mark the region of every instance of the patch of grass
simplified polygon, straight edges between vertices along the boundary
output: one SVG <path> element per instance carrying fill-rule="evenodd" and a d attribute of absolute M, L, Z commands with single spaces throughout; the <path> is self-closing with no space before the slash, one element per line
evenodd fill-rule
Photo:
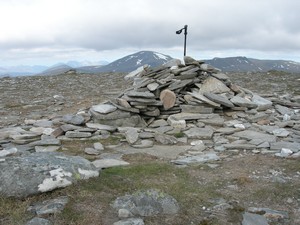
<path fill-rule="evenodd" d="M 0 224 L 12 225 L 19 224 L 23 224 L 26 220 L 30 218 L 30 216 L 26 211 L 28 204 L 28 200 L 18 200 L 9 198 L 5 198 L 0 196 Z"/>
<path fill-rule="evenodd" d="M 182 132 L 177 132 L 179 133 L 175 133 L 174 136 L 174 137 L 179 138 L 181 138 L 185 136 L 186 135 Z"/>

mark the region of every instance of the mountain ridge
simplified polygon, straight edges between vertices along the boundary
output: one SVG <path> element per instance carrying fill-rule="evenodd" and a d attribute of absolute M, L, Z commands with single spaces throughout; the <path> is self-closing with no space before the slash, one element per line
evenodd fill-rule
<path fill-rule="evenodd" d="M 23 66 L 7 67 L 0 66 L 0 77 L 7 76 L 46 75 L 56 75 L 64 73 L 70 70 L 74 70 L 78 73 L 90 73 L 113 72 L 130 72 L 146 64 L 152 67 L 157 67 L 173 59 L 171 56 L 153 51 L 140 51 L 123 57 L 105 65 L 95 65 L 93 63 L 86 61 L 81 62 L 73 61 L 69 61 L 66 63 L 58 63 L 50 67 L 42 66 Z M 274 70 L 292 73 L 300 73 L 300 63 L 289 60 L 274 60 L 262 59 L 248 58 L 244 56 L 237 56 L 235 57 L 227 57 L 221 58 L 217 57 L 210 59 L 203 60 L 208 64 L 221 70 L 224 72 L 266 72 Z M 105 64 L 106 61 L 98 61 L 99 64 L 102 62 Z"/>

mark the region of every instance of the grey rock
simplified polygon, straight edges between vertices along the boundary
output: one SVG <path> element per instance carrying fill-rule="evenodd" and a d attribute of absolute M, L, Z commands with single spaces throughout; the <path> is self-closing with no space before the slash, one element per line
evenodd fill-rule
<path fill-rule="evenodd" d="M 286 137 L 290 134 L 289 131 L 285 130 L 287 129 L 281 128 L 277 128 L 279 129 L 274 129 L 273 132 L 274 135 L 278 137 Z"/>
<path fill-rule="evenodd" d="M 60 127 L 64 132 L 70 131 L 72 131 L 82 128 L 80 126 L 76 126 L 71 124 L 65 124 Z"/>
<path fill-rule="evenodd" d="M 35 146 L 35 151 L 38 152 L 54 152 L 59 150 L 60 148 L 60 146 Z"/>
<path fill-rule="evenodd" d="M 34 218 L 27 222 L 26 225 L 52 225 L 52 223 L 48 220 L 43 218 L 35 217 Z"/>
<path fill-rule="evenodd" d="M 257 105 L 258 106 L 257 109 L 259 111 L 266 110 L 270 108 L 271 108 L 272 104 L 272 102 L 256 94 L 253 94 L 252 99 L 251 99 L 253 103 Z"/>
<path fill-rule="evenodd" d="M 70 124 L 77 125 L 81 125 L 85 123 L 85 120 L 83 116 L 79 115 L 75 115 L 67 114 L 69 115 L 64 115 L 62 119 L 63 119 L 63 122 Z"/>
<path fill-rule="evenodd" d="M 93 135 L 89 132 L 83 132 L 71 131 L 67 131 L 65 135 L 66 137 L 71 138 L 87 138 L 92 136 Z"/>
<path fill-rule="evenodd" d="M 113 159 L 98 159 L 100 160 L 96 160 L 91 163 L 98 169 L 109 168 L 111 167 L 122 166 L 130 165 L 129 164 L 129 163 L 123 160 Z"/>
<path fill-rule="evenodd" d="M 227 149 L 240 149 L 251 150 L 256 149 L 256 145 L 246 144 L 232 143 L 230 144 L 224 144 L 223 146 Z"/>
<path fill-rule="evenodd" d="M 181 108 L 183 113 L 195 113 L 206 114 L 213 113 L 214 109 L 210 107 L 201 106 L 185 105 L 181 104 L 180 107 Z"/>
<path fill-rule="evenodd" d="M 256 214 L 246 212 L 243 214 L 243 218 L 242 225 L 269 225 L 268 221 L 267 220 L 264 216 Z"/>
<path fill-rule="evenodd" d="M 61 144 L 61 141 L 55 138 L 45 138 L 43 139 L 38 141 L 32 142 L 28 145 L 31 146 L 37 146 L 35 145 L 44 146 L 59 145 Z"/>
<path fill-rule="evenodd" d="M 242 107 L 253 108 L 257 108 L 257 105 L 248 99 L 240 97 L 241 96 L 235 96 L 229 100 L 235 105 Z"/>
<path fill-rule="evenodd" d="M 119 221 L 112 224 L 114 225 L 144 225 L 144 221 L 140 218 L 131 218 L 127 219 L 121 220 Z"/>
<path fill-rule="evenodd" d="M 199 93 L 191 92 L 187 92 L 187 94 L 189 94 L 193 97 L 201 101 L 201 102 L 208 103 L 206 104 L 213 106 L 211 107 L 220 108 L 221 106 L 222 105 L 211 100 L 205 96 Z M 232 104 L 231 101 L 230 103 Z"/>
<path fill-rule="evenodd" d="M 0 158 L 3 157 L 9 156 L 14 154 L 18 152 L 18 149 L 14 147 L 12 148 L 0 150 Z"/>
<path fill-rule="evenodd" d="M 148 126 L 153 128 L 158 127 L 167 126 L 168 124 L 168 122 L 167 121 L 163 119 L 158 119 L 160 120 L 155 120 Z"/>
<path fill-rule="evenodd" d="M 126 209 L 130 211 L 133 215 L 138 216 L 152 216 L 162 214 L 176 214 L 179 210 L 179 206 L 176 200 L 171 196 L 163 192 L 156 190 L 151 189 L 144 191 L 139 191 L 131 195 L 127 195 L 119 197 L 112 203 L 112 207 L 118 210 L 121 209 Z"/>
<path fill-rule="evenodd" d="M 132 217 L 133 216 L 131 212 L 129 210 L 125 209 L 119 209 L 118 212 L 118 217 L 121 218 L 125 218 Z"/>
<path fill-rule="evenodd" d="M 225 81 L 229 80 L 229 78 L 226 74 L 222 73 L 213 73 L 210 75 L 220 80 Z"/>
<path fill-rule="evenodd" d="M 206 92 L 202 94 L 204 94 L 205 98 L 206 97 L 212 101 L 227 107 L 231 108 L 235 107 L 234 106 L 231 101 L 230 102 L 227 98 L 220 95 Z"/>
<path fill-rule="evenodd" d="M 190 128 L 189 130 L 185 131 L 184 132 L 185 135 L 189 138 L 206 139 L 211 139 L 214 132 L 211 128 Z"/>
<path fill-rule="evenodd" d="M 159 143 L 166 145 L 170 145 L 175 144 L 178 142 L 177 138 L 173 137 L 175 136 L 165 135 L 167 134 L 156 133 L 155 136 L 155 140 Z"/>
<path fill-rule="evenodd" d="M 117 110 L 117 107 L 116 107 L 111 104 L 98 104 L 100 105 L 95 105 L 91 107 L 91 110 L 95 111 L 95 112 L 103 114 L 107 114 L 113 112 Z"/>
<path fill-rule="evenodd" d="M 186 165 L 191 164 L 204 163 L 212 161 L 216 161 L 220 160 L 220 157 L 214 152 L 207 152 L 209 153 L 204 153 L 200 155 L 191 156 L 177 159 L 176 160 L 172 160 L 171 162 L 178 165 Z"/>
<path fill-rule="evenodd" d="M 250 121 L 249 122 L 253 123 L 257 122 L 261 120 L 262 120 L 266 119 L 270 116 L 268 115 L 267 114 L 263 112 L 258 112 L 260 113 L 255 113 L 254 115 L 250 115 L 246 118 Z"/>
<path fill-rule="evenodd" d="M 246 130 L 238 132 L 237 132 L 232 135 L 238 137 L 248 140 L 252 140 L 254 139 L 261 140 L 269 142 L 276 142 L 276 138 L 275 136 L 264 133 L 259 132 L 250 130 Z"/>
<path fill-rule="evenodd" d="M 125 137 L 127 141 L 130 145 L 135 143 L 138 140 L 139 136 L 138 129 L 132 128 L 128 128 L 125 133 Z"/>
<path fill-rule="evenodd" d="M 93 148 L 85 148 L 84 152 L 89 155 L 99 155 L 100 153 L 101 152 Z"/>
<path fill-rule="evenodd" d="M 280 142 L 270 143 L 270 150 L 281 150 L 282 148 L 286 148 L 292 150 L 290 151 L 296 152 L 300 151 L 300 143 L 294 142 L 278 141 Z"/>
<path fill-rule="evenodd" d="M 116 131 L 117 127 L 107 125 L 96 123 L 86 123 L 86 125 L 88 128 L 92 128 L 100 130 L 104 130 L 112 132 Z"/>
<path fill-rule="evenodd" d="M 148 84 L 147 87 L 150 91 L 155 91 L 159 86 L 159 84 L 155 82 Z"/>
<path fill-rule="evenodd" d="M 27 211 L 29 211 L 36 214 L 36 215 L 55 214 L 61 212 L 64 208 L 67 203 L 68 203 L 69 199 L 67 196 L 63 196 L 54 199 L 48 200 L 38 203 L 36 203 L 32 205 L 27 208 Z"/>
<path fill-rule="evenodd" d="M 251 213 L 254 213 L 262 215 L 267 218 L 271 220 L 274 219 L 288 219 L 289 217 L 288 213 L 284 211 L 275 210 L 267 208 L 263 208 L 249 207 L 247 211 Z"/>
<path fill-rule="evenodd" d="M 198 62 L 198 61 L 193 58 L 189 56 L 184 56 L 184 62 L 186 66 L 192 65 L 196 65 L 197 66 L 201 64 Z"/>
<path fill-rule="evenodd" d="M 38 120 L 33 123 L 33 126 L 38 127 L 51 127 L 53 126 L 53 122 L 49 120 L 45 119 L 41 120 Z"/>
<path fill-rule="evenodd" d="M 99 142 L 97 142 L 93 144 L 94 149 L 99 150 L 97 151 L 101 151 L 104 150 L 104 146 Z"/>
<path fill-rule="evenodd" d="M 57 188 L 60 188 L 68 186 L 78 179 L 89 179 L 87 178 L 98 176 L 99 173 L 90 161 L 78 156 L 67 156 L 61 153 L 55 152 L 49 152 L 47 153 L 34 153 L 20 157 L 6 157 L 4 162 L 0 162 L 0 194 L 9 197 L 23 197 L 53 190 Z"/>
<path fill-rule="evenodd" d="M 207 92 L 208 93 L 220 94 L 223 93 L 229 93 L 230 91 L 230 89 L 221 81 L 220 80 L 213 77 L 209 77 L 205 80 L 204 80 L 199 91 L 199 93 L 201 93 L 203 94 Z"/>
<path fill-rule="evenodd" d="M 132 91 L 134 90 L 130 91 L 129 91 L 125 93 L 127 96 L 131 97 L 135 97 L 150 98 L 155 98 L 155 95 L 151 92 L 150 91 L 146 92 Z"/>
<path fill-rule="evenodd" d="M 153 147 L 154 143 L 152 140 L 142 140 L 132 145 L 132 147 L 137 148 L 148 148 Z"/>
<path fill-rule="evenodd" d="M 277 104 L 276 106 L 275 104 L 275 109 L 282 115 L 288 114 L 286 115 L 292 115 L 292 110 L 291 110 L 287 107 Z"/>
<path fill-rule="evenodd" d="M 224 122 L 224 118 L 217 116 L 215 117 L 214 117 L 206 119 L 202 119 L 198 120 L 198 121 L 203 123 L 207 125 L 218 126 L 223 126 Z"/>

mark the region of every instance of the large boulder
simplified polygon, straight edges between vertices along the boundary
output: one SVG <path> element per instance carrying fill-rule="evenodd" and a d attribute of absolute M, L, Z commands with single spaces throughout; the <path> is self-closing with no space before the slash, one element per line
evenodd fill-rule
<path fill-rule="evenodd" d="M 56 152 L 46 152 L 44 153 L 34 153 L 21 157 L 6 157 L 0 163 L 0 195 L 8 197 L 14 197 L 23 198 L 28 196 L 37 194 L 68 186 L 80 179 L 86 179 L 99 176 L 99 172 L 93 164 L 84 158 L 77 156 L 69 156 Z"/>

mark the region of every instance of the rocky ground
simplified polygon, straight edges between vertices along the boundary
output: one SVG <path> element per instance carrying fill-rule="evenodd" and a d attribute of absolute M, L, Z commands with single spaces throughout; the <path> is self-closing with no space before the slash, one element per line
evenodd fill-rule
<path fill-rule="evenodd" d="M 300 177 L 299 148 L 300 132 L 299 114 L 300 76 L 296 74 L 272 73 L 227 74 L 233 83 L 257 93 L 273 103 L 273 107 L 263 111 L 265 116 L 254 118 L 259 112 L 247 109 L 238 111 L 238 115 L 229 110 L 220 114 L 210 113 L 185 129 L 171 133 L 167 124 L 152 126 L 149 130 L 121 129 L 115 130 L 109 126 L 99 128 L 97 123 L 90 122 L 87 113 L 89 108 L 106 100 L 114 100 L 126 89 L 131 87 L 131 81 L 124 81 L 124 74 L 101 74 L 97 75 L 73 74 L 45 77 L 1 78 L 0 83 L 1 96 L 0 107 L 0 125 L 1 133 L 0 164 L 16 165 L 15 157 L 20 157 L 20 168 L 27 168 L 36 180 L 41 179 L 37 184 L 30 183 L 31 187 L 38 185 L 39 190 L 30 190 L 30 186 L 22 189 L 29 189 L 28 195 L 11 189 L 0 188 L 2 195 L 0 202 L 0 224 L 36 224 L 176 224 L 291 224 L 300 224 Z M 50 171 L 58 179 L 50 181 L 62 189 L 51 191 L 48 175 L 34 169 L 27 163 L 38 159 L 43 162 L 43 154 L 50 151 L 60 151 L 54 160 L 47 158 Z M 48 132 L 53 133 L 51 129 L 63 125 L 65 135 L 57 134 L 56 138 L 49 138 Z M 137 146 L 133 147 L 137 133 L 150 145 L 145 148 Z M 67 159 L 78 167 L 68 169 L 64 162 L 57 162 L 57 157 L 64 157 L 71 156 Z M 9 180 L 14 173 L 1 173 L 1 179 Z M 240 120 L 245 127 L 241 131 L 236 122 L 228 124 L 235 120 Z M 100 174 L 90 166 L 89 161 L 100 170 Z M 32 178 L 21 174 L 17 180 Z M 9 131 L 13 141 L 4 137 Z M 72 173 L 72 179 L 65 179 L 68 173 Z M 21 197 L 17 199 L 8 198 L 4 195 Z M 264 141 L 256 143 L 261 134 Z M 74 116 L 78 112 L 82 112 L 81 117 Z M 38 131 L 31 128 L 45 128 Z M 37 196 L 38 192 L 48 192 Z M 71 158 L 79 155 L 83 158 Z M 113 167 L 114 163 L 122 166 Z M 270 146 L 266 142 L 275 143 Z M 32 135 L 33 130 L 38 134 Z M 65 167 L 65 171 L 58 170 Z M 77 121 L 83 118 L 84 122 Z M 68 187 L 69 182 L 74 184 Z"/>

